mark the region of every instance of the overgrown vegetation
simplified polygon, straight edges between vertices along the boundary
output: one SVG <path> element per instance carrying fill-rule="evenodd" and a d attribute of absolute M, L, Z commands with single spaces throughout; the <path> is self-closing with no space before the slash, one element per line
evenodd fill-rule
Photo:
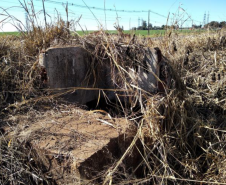
<path fill-rule="evenodd" d="M 120 160 L 105 171 L 97 178 L 93 177 L 93 181 L 89 181 L 90 184 L 100 182 L 104 184 L 205 184 L 226 184 L 225 164 L 226 158 L 225 142 L 226 125 L 225 120 L 226 98 L 226 80 L 225 76 L 226 68 L 225 62 L 226 58 L 226 35 L 224 30 L 213 33 L 204 33 L 198 36 L 192 35 L 181 37 L 175 32 L 168 30 L 162 39 L 152 39 L 126 35 L 122 32 L 117 35 L 110 35 L 101 30 L 96 34 L 92 34 L 82 37 L 76 34 L 71 36 L 68 31 L 68 25 L 60 19 L 56 25 L 49 25 L 44 28 L 34 26 L 29 32 L 16 36 L 6 36 L 0 37 L 0 114 L 1 123 L 0 128 L 1 134 L 0 145 L 0 180 L 1 184 L 54 184 L 56 179 L 52 179 L 51 174 L 44 166 L 44 162 L 40 157 L 28 144 L 32 136 L 27 136 L 26 140 L 21 141 L 18 135 L 16 115 L 21 119 L 25 116 L 30 117 L 29 112 L 32 108 L 38 114 L 42 115 L 43 104 L 48 104 L 50 108 L 59 106 L 60 102 L 55 101 L 57 97 L 51 96 L 50 92 L 43 88 L 41 72 L 42 70 L 38 63 L 39 54 L 52 45 L 79 45 L 84 47 L 96 58 L 95 62 L 101 62 L 103 58 L 107 56 L 114 66 L 124 69 L 133 62 L 134 58 L 142 64 L 140 51 L 145 47 L 159 47 L 166 59 L 173 68 L 173 79 L 175 84 L 163 95 L 159 94 L 151 96 L 144 92 L 141 94 L 144 101 L 139 102 L 143 105 L 142 116 L 136 119 L 136 133 L 132 143 Z M 125 162 L 125 158 L 130 155 L 137 147 L 138 141 L 142 146 L 142 151 L 139 151 L 142 161 L 136 169 L 131 172 Z M 134 47 L 129 58 L 124 51 L 123 45 L 130 45 Z M 138 91 L 127 84 L 127 89 L 131 91 L 134 98 L 139 99 Z M 126 73 L 122 70 L 120 74 L 121 79 L 126 79 Z M 124 112 L 126 118 L 132 113 Z M 143 173 L 136 174 L 137 169 Z"/>

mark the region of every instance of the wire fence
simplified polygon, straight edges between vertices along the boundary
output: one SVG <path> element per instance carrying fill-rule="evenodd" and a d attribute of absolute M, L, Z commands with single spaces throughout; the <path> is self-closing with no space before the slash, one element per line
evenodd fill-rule
<path fill-rule="evenodd" d="M 166 24 L 170 25 L 175 23 L 181 26 L 190 27 L 195 24 L 200 26 L 201 21 L 196 20 L 191 17 L 183 8 L 179 7 L 181 13 L 176 15 L 174 14 L 162 14 L 151 9 L 141 10 L 117 9 L 116 7 L 112 8 L 103 8 L 94 6 L 90 6 L 83 1 L 84 5 L 68 2 L 53 0 L 45 0 L 46 11 L 47 17 L 48 22 L 53 22 L 60 15 L 63 19 L 76 20 L 80 18 L 80 25 L 89 30 L 94 30 L 98 29 L 102 27 L 105 29 L 111 30 L 114 29 L 114 25 L 118 24 L 126 30 L 141 26 L 144 21 L 149 25 L 148 22 L 154 27 L 161 27 Z M 5 0 L 1 0 L 2 4 L 1 8 L 2 12 L 0 15 L 0 22 L 2 17 L 6 10 L 10 13 L 15 14 L 25 25 L 27 21 L 27 17 L 23 9 L 20 5 L 20 3 L 16 3 L 11 0 L 7 1 Z M 34 0 L 33 3 L 36 10 L 40 25 L 44 24 L 42 0 Z M 66 8 L 68 8 L 68 16 L 66 13 Z M 28 8 L 31 4 L 27 3 Z"/>

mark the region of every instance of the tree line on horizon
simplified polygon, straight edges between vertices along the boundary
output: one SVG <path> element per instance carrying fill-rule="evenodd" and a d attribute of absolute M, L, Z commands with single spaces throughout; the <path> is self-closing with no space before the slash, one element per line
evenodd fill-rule
<path fill-rule="evenodd" d="M 222 28 L 226 28 L 226 21 L 216 22 L 218 21 L 211 21 L 211 22 L 205 25 L 204 28 L 208 28 L 208 27 L 213 29 Z"/>
<path fill-rule="evenodd" d="M 150 22 L 149 25 L 147 23 L 147 21 L 143 20 L 142 23 L 142 25 L 137 27 L 133 27 L 132 30 L 148 30 L 148 26 L 149 28 L 151 30 L 161 30 L 161 29 L 163 30 L 167 28 L 170 29 L 170 28 L 173 29 L 179 29 L 179 25 L 174 25 L 168 26 L 164 25 L 160 26 L 153 26 Z M 222 21 L 220 22 L 216 21 L 212 21 L 209 23 L 204 25 L 204 27 L 201 25 L 197 25 L 193 24 L 191 28 L 193 29 L 210 28 L 215 29 L 222 28 L 226 28 L 226 21 Z"/>

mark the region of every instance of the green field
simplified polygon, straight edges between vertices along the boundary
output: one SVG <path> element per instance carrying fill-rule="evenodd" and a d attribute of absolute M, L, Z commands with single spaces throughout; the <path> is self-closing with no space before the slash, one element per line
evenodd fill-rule
<path fill-rule="evenodd" d="M 148 36 L 148 30 L 125 30 L 124 33 L 129 34 L 134 34 L 144 36 Z M 173 31 L 179 34 L 183 34 L 184 35 L 194 33 L 201 33 L 205 30 L 194 30 L 185 29 L 181 30 Z M 150 37 L 154 37 L 163 36 L 165 34 L 166 30 L 150 30 Z M 76 32 L 80 35 L 90 34 L 88 33 L 96 32 L 94 31 L 78 31 Z M 118 32 L 115 30 L 111 30 L 106 32 L 115 34 Z"/>
<path fill-rule="evenodd" d="M 125 30 L 124 33 L 129 34 L 134 34 L 144 36 L 148 36 L 148 30 Z M 150 30 L 150 37 L 156 37 L 163 36 L 165 34 L 166 30 Z M 175 32 L 179 34 L 183 34 L 184 36 L 184 34 L 199 33 L 203 32 L 205 30 L 191 30 L 185 29 L 176 31 Z M 18 36 L 21 34 L 18 32 L 0 32 L 0 36 L 9 35 L 13 35 Z M 82 36 L 83 35 L 88 34 L 96 31 L 77 31 L 78 34 Z M 110 30 L 106 32 L 110 33 L 115 34 L 118 32 L 115 30 Z"/>
<path fill-rule="evenodd" d="M 21 34 L 18 32 L 0 32 L 0 36 L 8 35 L 12 35 L 19 36 Z"/>
<path fill-rule="evenodd" d="M 148 31 L 146 30 L 138 30 L 134 31 L 133 29 L 133 31 L 129 30 L 125 30 L 124 33 L 127 34 L 133 34 L 145 36 L 148 36 Z M 150 30 L 150 36 L 151 36 L 154 37 L 152 36 L 162 35 L 164 34 L 166 30 Z M 78 34 L 81 35 L 90 34 L 88 33 L 96 32 L 94 31 L 84 31 L 86 32 L 81 31 L 77 31 Z M 117 33 L 117 30 L 111 30 L 107 31 L 108 33 L 115 34 Z"/>

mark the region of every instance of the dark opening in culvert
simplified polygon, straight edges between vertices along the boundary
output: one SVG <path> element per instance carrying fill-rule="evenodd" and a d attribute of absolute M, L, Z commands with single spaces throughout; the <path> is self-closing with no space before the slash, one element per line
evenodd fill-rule
<path fill-rule="evenodd" d="M 116 117 L 123 117 L 126 115 L 140 115 L 140 106 L 137 104 L 133 107 L 128 103 L 125 101 L 112 100 L 108 100 L 105 98 L 101 98 L 98 100 L 93 100 L 86 103 L 85 105 L 88 110 L 103 110 L 110 114 L 111 116 Z"/>

